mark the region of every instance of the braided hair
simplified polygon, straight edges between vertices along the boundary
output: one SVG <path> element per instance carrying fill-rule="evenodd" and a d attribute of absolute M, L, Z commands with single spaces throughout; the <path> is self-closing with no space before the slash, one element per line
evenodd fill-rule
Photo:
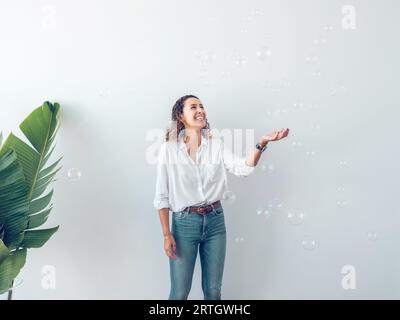
<path fill-rule="evenodd" d="M 183 122 L 179 119 L 179 116 L 183 114 L 184 102 L 189 98 L 194 98 L 198 99 L 199 98 L 193 95 L 186 95 L 181 97 L 175 102 L 175 103 L 172 109 L 171 116 L 170 124 L 168 128 L 167 129 L 165 139 L 167 141 L 174 140 L 176 141 L 179 134 L 185 127 Z M 206 120 L 206 125 L 201 129 L 205 129 L 207 137 L 210 137 L 210 126 L 207 119 Z"/>

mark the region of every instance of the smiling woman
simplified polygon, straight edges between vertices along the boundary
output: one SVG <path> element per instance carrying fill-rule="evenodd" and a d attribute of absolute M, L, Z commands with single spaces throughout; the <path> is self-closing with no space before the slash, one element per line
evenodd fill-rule
<path fill-rule="evenodd" d="M 268 142 L 281 139 L 287 135 L 289 129 L 283 129 L 262 137 L 253 153 L 248 159 L 237 156 L 227 147 L 221 138 L 210 135 L 210 127 L 205 109 L 199 98 L 193 95 L 187 95 L 178 99 L 172 109 L 171 125 L 166 134 L 166 141 L 161 147 L 159 154 L 157 169 L 156 192 L 154 200 L 154 206 L 159 212 L 164 238 L 164 249 L 170 261 L 170 269 L 171 287 L 169 299 L 176 299 L 185 300 L 189 296 L 197 253 L 200 253 L 202 272 L 202 287 L 205 300 L 220 300 L 223 273 L 226 251 L 226 231 L 224 211 L 221 202 L 227 198 L 227 180 L 226 171 L 240 177 L 246 177 L 252 174 L 258 161 Z M 169 225 L 169 210 L 173 212 L 171 231 Z"/>

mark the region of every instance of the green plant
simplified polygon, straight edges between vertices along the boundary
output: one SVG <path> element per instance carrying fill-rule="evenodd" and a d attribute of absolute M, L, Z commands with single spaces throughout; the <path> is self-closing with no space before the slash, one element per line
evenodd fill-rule
<path fill-rule="evenodd" d="M 0 294 L 7 292 L 13 284 L 14 280 L 26 262 L 27 248 L 38 248 L 44 245 L 53 234 L 58 230 L 59 226 L 47 229 L 35 229 L 46 222 L 52 209 L 51 200 L 53 190 L 42 196 L 48 186 L 53 180 L 56 174 L 61 168 L 57 166 L 62 157 L 45 168 L 46 164 L 54 149 L 53 143 L 60 125 L 60 104 L 46 101 L 42 105 L 31 112 L 20 125 L 21 130 L 29 141 L 31 146 L 18 138 L 11 132 L 2 145 L 2 135 L 0 133 Z"/>

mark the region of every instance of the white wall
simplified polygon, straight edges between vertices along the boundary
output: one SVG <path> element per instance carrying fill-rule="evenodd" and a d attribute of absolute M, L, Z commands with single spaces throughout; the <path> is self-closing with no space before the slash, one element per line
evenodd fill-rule
<path fill-rule="evenodd" d="M 254 129 L 256 139 L 263 134 L 282 127 L 290 127 L 290 136 L 279 142 L 271 143 L 252 176 L 245 180 L 229 175 L 230 188 L 237 196 L 233 203 L 224 202 L 228 237 L 227 256 L 223 284 L 223 299 L 342 299 L 399 298 L 398 217 L 398 144 L 395 131 L 399 114 L 398 66 L 399 46 L 397 39 L 399 2 L 393 1 L 310 1 L 226 1 L 127 1 L 56 1 L 0 0 L 0 57 L 0 128 L 5 136 L 12 130 L 22 137 L 17 125 L 36 107 L 46 100 L 60 102 L 62 109 L 62 123 L 53 160 L 63 155 L 63 166 L 54 185 L 54 209 L 46 226 L 60 225 L 60 229 L 43 248 L 30 250 L 21 276 L 24 282 L 14 292 L 15 299 L 167 299 L 169 292 L 169 264 L 163 250 L 163 240 L 158 214 L 152 206 L 156 167 L 146 161 L 146 151 L 155 141 L 146 141 L 146 135 L 167 126 L 173 104 L 182 95 L 195 94 L 203 101 L 212 128 Z M 53 265 L 56 271 L 56 290 L 44 290 L 41 285 L 44 265 Z M 345 264 L 355 266 L 356 289 L 342 289 L 342 268 Z M 344 5 L 354 5 L 356 17 L 356 29 L 345 29 L 342 24 Z M 200 265 L 198 259 L 189 299 L 202 299 Z M 259 208 L 264 210 L 275 197 L 283 206 L 268 217 L 256 214 Z M 304 222 L 297 226 L 290 224 L 287 213 L 304 212 Z M 67 171 L 75 166 L 81 170 L 83 176 L 77 181 L 68 180 Z M 316 243 L 314 250 L 305 250 L 301 243 L 307 236 Z M 259 59 L 256 53 L 264 45 L 271 50 L 266 60 Z M 368 231 L 378 234 L 375 242 L 368 239 Z M 244 56 L 246 63 L 237 66 L 238 55 Z M 337 201 L 347 201 L 344 207 L 338 206 Z"/>

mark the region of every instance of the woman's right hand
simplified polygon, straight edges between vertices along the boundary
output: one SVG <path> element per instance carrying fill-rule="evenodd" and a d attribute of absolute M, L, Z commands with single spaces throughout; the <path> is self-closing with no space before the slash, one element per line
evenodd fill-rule
<path fill-rule="evenodd" d="M 165 236 L 164 241 L 164 249 L 168 257 L 172 259 L 176 259 L 176 244 L 172 234 L 167 235 L 169 236 Z"/>

